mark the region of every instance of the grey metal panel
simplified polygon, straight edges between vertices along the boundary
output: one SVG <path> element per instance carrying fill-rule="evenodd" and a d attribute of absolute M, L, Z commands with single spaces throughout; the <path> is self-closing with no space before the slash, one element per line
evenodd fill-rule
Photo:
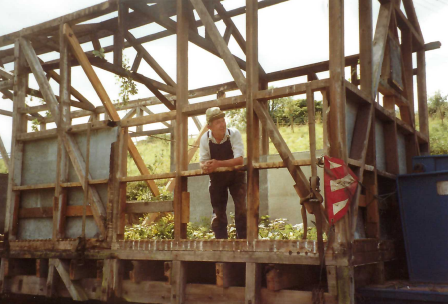
<path fill-rule="evenodd" d="M 383 124 L 380 120 L 376 119 L 375 124 L 375 128 L 376 150 L 376 161 L 377 169 L 379 170 L 386 171 L 386 165 L 385 148 L 384 131 Z"/>
<path fill-rule="evenodd" d="M 407 173 L 406 154 L 406 150 L 405 137 L 402 133 L 398 132 L 397 135 L 398 158 L 399 164 L 399 173 L 401 174 L 405 174 Z"/>
<path fill-rule="evenodd" d="M 56 178 L 57 138 L 49 139 L 28 142 L 24 143 L 24 154 L 23 185 L 34 184 L 54 183 Z M 110 157 L 110 152 L 111 144 L 117 140 L 119 127 L 92 131 L 91 135 L 90 152 L 90 173 L 93 179 L 109 179 Z M 19 239 L 51 239 L 52 235 L 52 218 L 42 218 L 40 219 L 21 219 L 19 222 Z M 53 206 L 54 189 L 41 189 L 43 190 L 26 191 L 22 191 L 21 202 L 21 208 L 49 207 Z M 81 233 L 81 229 L 82 217 L 67 218 L 66 234 L 68 238 L 78 237 Z M 68 190 L 67 205 L 82 205 L 84 197 L 82 188 L 72 188 Z M 86 223 L 86 237 L 93 237 L 98 234 L 98 230 L 92 217 L 88 217 Z M 73 135 L 84 158 L 86 153 L 86 133 Z M 106 207 L 107 197 L 107 185 L 95 185 L 102 202 Z M 69 181 L 79 181 L 70 162 L 69 163 Z"/>
<path fill-rule="evenodd" d="M 93 179 L 105 179 L 109 178 L 110 149 L 110 145 L 117 140 L 118 132 L 118 128 L 111 128 L 109 129 L 104 129 L 93 131 L 91 132 L 90 149 L 90 158 L 89 171 Z M 86 133 L 77 133 L 74 137 L 84 159 L 85 158 L 86 152 Z M 79 181 L 71 163 L 69 169 L 69 181 Z"/>
<path fill-rule="evenodd" d="M 66 219 L 66 238 L 76 238 L 81 236 L 82 228 L 82 217 L 71 217 Z M 86 218 L 86 238 L 95 238 L 99 237 L 99 231 L 93 218 L 92 216 Z"/>
<path fill-rule="evenodd" d="M 352 141 L 353 137 L 353 133 L 355 125 L 357 112 L 358 110 L 358 106 L 357 102 L 347 100 L 346 105 L 346 124 L 347 144 L 347 151 L 350 151 Z"/>
<path fill-rule="evenodd" d="M 18 235 L 18 239 L 26 240 L 39 239 L 52 239 L 52 218 L 39 218 L 37 219 L 21 219 L 19 222 Z"/>
<path fill-rule="evenodd" d="M 54 139 L 47 139 L 35 141 L 25 142 L 24 145 L 22 179 L 22 185 L 40 184 L 49 183 L 54 183 L 56 178 L 56 169 L 57 147 L 57 139 L 53 138 Z"/>
<path fill-rule="evenodd" d="M 21 194 L 21 200 L 20 207 L 23 208 L 49 207 L 53 206 L 54 189 L 42 189 L 40 190 L 26 191 L 22 191 Z"/>

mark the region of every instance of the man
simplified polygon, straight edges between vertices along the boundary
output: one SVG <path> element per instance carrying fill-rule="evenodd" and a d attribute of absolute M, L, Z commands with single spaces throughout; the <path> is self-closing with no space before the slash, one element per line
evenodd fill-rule
<path fill-rule="evenodd" d="M 237 234 L 237 238 L 242 239 L 246 239 L 246 189 L 245 172 L 232 171 L 230 172 L 213 172 L 219 167 L 233 167 L 239 165 L 243 165 L 243 158 L 244 148 L 241 135 L 239 131 L 235 129 L 226 127 L 225 114 L 217 106 L 206 110 L 206 120 L 209 130 L 201 137 L 200 144 L 200 163 L 202 170 L 210 176 L 209 192 L 213 209 L 212 226 L 216 239 L 228 239 L 226 207 L 228 198 L 228 191 L 230 191 L 235 205 L 235 221 Z"/>

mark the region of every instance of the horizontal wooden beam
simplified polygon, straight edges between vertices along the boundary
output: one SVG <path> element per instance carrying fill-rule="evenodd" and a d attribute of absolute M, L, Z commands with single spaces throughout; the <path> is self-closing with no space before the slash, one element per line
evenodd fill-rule
<path fill-rule="evenodd" d="M 80 23 L 87 20 L 109 13 L 116 10 L 116 2 L 110 1 L 106 1 L 99 4 L 86 8 L 77 11 L 30 27 L 25 28 L 20 31 L 15 32 L 7 35 L 0 36 L 0 47 L 6 46 L 14 43 L 15 39 L 20 37 L 29 36 L 31 37 L 41 33 L 47 33 L 57 31 L 60 25 L 64 23 L 70 23 L 76 21 L 76 23 Z"/>
<path fill-rule="evenodd" d="M 176 118 L 176 112 L 175 110 L 173 111 L 167 112 L 150 115 L 126 119 L 121 120 L 120 125 L 122 127 L 129 127 L 143 125 L 155 123 L 168 121 L 175 120 Z"/>
<path fill-rule="evenodd" d="M 168 212 L 174 212 L 173 201 L 128 201 L 126 204 L 125 209 L 125 213 L 147 213 Z"/>
<path fill-rule="evenodd" d="M 173 128 L 172 127 L 168 128 L 167 128 L 155 130 L 151 130 L 136 132 L 130 132 L 129 135 L 131 137 L 135 137 L 148 136 L 164 134 L 173 132 Z"/>
<path fill-rule="evenodd" d="M 232 97 L 222 98 L 210 101 L 192 104 L 186 106 L 184 112 L 189 116 L 205 114 L 206 110 L 211 107 L 217 106 L 221 108 L 221 110 L 227 110 L 245 107 L 246 105 L 246 96 L 243 95 Z M 259 91 L 256 94 L 256 98 L 266 100 L 302 94 L 306 93 L 306 83 L 299 84 Z M 329 82 L 328 79 L 311 81 L 310 84 L 312 91 L 319 91 L 328 87 Z"/>

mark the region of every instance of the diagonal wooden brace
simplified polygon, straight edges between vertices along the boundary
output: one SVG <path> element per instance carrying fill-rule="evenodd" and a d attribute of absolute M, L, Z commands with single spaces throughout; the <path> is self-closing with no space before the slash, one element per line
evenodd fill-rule
<path fill-rule="evenodd" d="M 73 51 L 74 55 L 81 65 L 101 100 L 105 108 L 107 113 L 112 120 L 118 122 L 120 118 L 106 91 L 85 54 L 72 30 L 68 24 L 64 24 L 64 33 Z M 145 175 L 150 173 L 145 164 L 141 156 L 131 138 L 129 136 L 128 143 L 128 149 L 138 168 L 141 174 Z M 154 196 L 160 195 L 158 188 L 154 181 L 146 181 L 146 182 Z"/>
<path fill-rule="evenodd" d="M 68 263 L 63 261 L 59 259 L 50 259 L 50 263 L 55 267 L 59 274 L 63 282 L 70 294 L 73 300 L 78 301 L 86 301 L 89 299 L 84 289 L 79 282 L 72 281 L 70 278 L 69 267 Z"/>

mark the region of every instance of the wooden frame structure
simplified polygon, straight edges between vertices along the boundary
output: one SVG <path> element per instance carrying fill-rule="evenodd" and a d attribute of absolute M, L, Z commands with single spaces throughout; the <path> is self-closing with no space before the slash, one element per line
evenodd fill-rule
<path fill-rule="evenodd" d="M 327 303 L 355 303 L 355 285 L 364 281 L 358 270 L 377 272 L 376 281 L 384 280 L 384 263 L 395 258 L 394 241 L 381 239 L 378 197 L 383 185 L 393 185 L 396 174 L 400 173 L 399 158 L 404 157 L 409 171 L 412 157 L 429 151 L 425 58 L 426 51 L 440 47 L 437 43 L 425 44 L 412 1 L 403 0 L 406 16 L 400 9 L 401 0 L 382 0 L 375 30 L 372 23 L 372 0 L 359 0 L 360 54 L 346 57 L 344 53 L 344 0 L 329 0 L 329 60 L 266 74 L 258 60 L 258 10 L 287 0 L 246 0 L 246 6 L 228 12 L 218 0 L 120 0 L 105 2 L 35 26 L 0 37 L 0 46 L 15 45 L 0 51 L 2 64 L 14 62 L 14 72 L 0 68 L 0 91 L 13 101 L 14 111 L 0 114 L 13 116 L 13 125 L 5 235 L 0 272 L 0 292 L 48 296 L 69 296 L 76 300 L 121 298 L 129 302 L 150 303 L 311 303 L 313 294 L 304 277 L 317 284 L 314 274 L 320 271 L 317 243 L 313 241 L 258 241 L 259 170 L 286 167 L 295 181 L 297 194 L 302 198 L 313 192 L 300 166 L 312 165 L 314 161 L 296 161 L 269 115 L 266 100 L 305 93 L 310 105 L 314 99 L 314 92 L 321 91 L 324 99 L 325 149 L 328 155 L 342 159 L 351 166 L 365 186 L 364 191 L 360 188 L 347 216 L 336 225 L 335 239 L 325 252 L 324 297 Z M 198 128 L 203 128 L 195 117 L 211 106 L 220 106 L 223 110 L 247 108 L 247 145 L 247 163 L 240 170 L 247 170 L 248 240 L 186 240 L 186 225 L 189 219 L 188 178 L 204 174 L 199 170 L 188 171 L 188 118 L 193 117 Z M 223 59 L 233 78 L 234 82 L 188 91 L 188 46 L 190 42 Z M 23 185 L 22 172 L 24 147 L 27 143 L 57 137 L 56 179 L 54 183 Z M 175 221 L 174 240 L 154 241 L 123 241 L 125 213 L 155 212 L 174 211 Z M 93 179 L 74 135 L 109 128 L 118 128 L 117 139 L 111 149 L 110 175 L 108 179 Z M 162 174 L 150 174 L 130 137 L 171 132 L 175 135 L 175 171 Z M 92 66 L 132 79 L 146 86 L 155 97 L 132 101 L 116 109 Z M 154 195 L 159 194 L 154 179 L 175 179 L 174 201 L 129 206 L 126 202 L 126 183 L 145 180 Z M 161 67 L 141 43 L 177 34 L 177 73 L 175 81 Z M 20 240 L 18 234 L 20 220 L 30 218 L 52 218 L 52 240 Z M 92 216 L 100 234 L 96 238 L 69 239 L 64 235 L 67 217 Z M 104 105 L 97 108 L 70 84 L 71 67 L 81 66 Z M 23 191 L 53 190 L 54 194 L 53 208 L 23 208 L 21 198 Z M 83 189 L 90 206 L 67 206 L 67 192 L 73 188 Z M 136 39 L 129 30 L 149 23 L 159 24 L 167 30 Z M 80 47 L 86 41 L 113 54 L 113 64 L 97 58 Z M 192 104 L 187 99 L 240 89 L 241 95 Z M 284 162 L 278 163 L 260 163 L 260 156 L 267 155 L 269 139 L 273 142 Z M 308 82 L 268 90 L 270 82 L 307 75 Z M 138 52 L 130 72 L 122 67 L 122 49 L 132 46 Z M 128 133 L 128 128 L 162 121 L 168 129 Z M 216 284 L 201 284 L 203 279 L 194 277 L 194 267 L 198 266 L 216 276 Z M 146 61 L 165 83 L 159 82 L 137 72 L 141 60 Z M 246 55 L 246 61 L 234 56 L 227 47 L 232 35 Z M 140 171 L 140 176 L 126 176 L 126 158 L 129 152 Z M 232 17 L 246 13 L 246 40 L 232 21 Z M 355 239 L 357 218 L 362 212 L 365 218 L 364 227 L 365 238 Z M 44 98 L 45 105 L 26 107 L 26 94 Z M 354 127 L 347 129 L 347 102 L 355 105 Z M 40 132 L 27 133 L 27 122 L 35 118 L 42 123 Z M 119 17 L 96 23 L 84 23 L 89 20 L 116 11 Z M 44 63 L 37 55 L 58 51 L 60 59 Z M 36 77 L 40 91 L 28 89 L 28 76 L 31 72 Z M 67 163 L 74 167 L 79 182 L 68 181 Z M 164 104 L 168 112 L 153 114 L 147 106 Z M 107 202 L 102 202 L 97 185 L 108 185 Z M 388 135 L 382 144 L 377 143 L 378 124 Z M 72 125 L 72 118 L 91 116 L 89 123 Z M 52 91 L 48 78 L 56 80 L 60 87 L 59 97 Z M 222 37 L 215 24 L 219 19 L 224 21 L 227 29 Z M 414 98 L 418 100 L 419 130 L 415 127 Z M 102 46 L 99 39 L 112 35 L 114 45 Z M 379 170 L 377 150 L 385 155 L 385 167 Z M 418 96 L 414 97 L 413 75 L 417 75 Z M 329 71 L 329 79 L 318 79 L 316 73 Z M 199 26 L 205 26 L 205 38 L 197 34 Z M 133 109 L 121 119 L 118 110 Z M 57 129 L 45 129 L 46 123 L 56 123 Z M 351 68 L 351 82 L 345 74 L 346 66 Z M 417 66 L 413 67 L 412 54 L 417 53 Z M 38 113 L 49 110 L 52 116 L 44 117 Z M 377 100 L 380 93 L 384 97 L 382 106 Z M 401 119 L 394 114 L 397 105 Z M 193 9 L 201 19 L 195 21 Z M 399 148 L 400 138 L 404 144 L 404 150 Z M 105 120 L 97 119 L 104 112 Z"/>

